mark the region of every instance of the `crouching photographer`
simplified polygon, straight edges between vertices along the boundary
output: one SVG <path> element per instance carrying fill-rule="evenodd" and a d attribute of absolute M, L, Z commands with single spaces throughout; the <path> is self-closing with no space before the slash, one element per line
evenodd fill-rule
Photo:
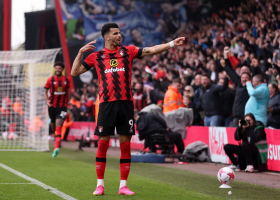
<path fill-rule="evenodd" d="M 268 148 L 266 140 L 266 135 L 263 123 L 259 121 L 256 121 L 254 116 L 251 112 L 245 115 L 244 119 L 239 120 L 239 125 L 235 132 L 235 140 L 240 141 L 239 145 L 228 144 L 224 145 L 225 152 L 230 159 L 233 164 L 229 167 L 236 171 L 244 170 L 244 168 L 246 172 L 254 172 L 254 166 L 260 171 L 267 171 L 267 148 Z M 238 162 L 236 159 L 234 154 L 238 156 Z M 241 142 L 242 139 L 242 144 Z"/>

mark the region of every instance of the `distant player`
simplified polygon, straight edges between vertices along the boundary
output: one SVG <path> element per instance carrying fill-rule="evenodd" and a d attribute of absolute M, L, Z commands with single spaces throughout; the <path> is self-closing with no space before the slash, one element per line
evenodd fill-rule
<path fill-rule="evenodd" d="M 106 163 L 106 153 L 109 146 L 110 135 L 114 135 L 115 126 L 119 135 L 121 155 L 120 160 L 120 188 L 118 194 L 127 195 L 132 195 L 136 194 L 127 188 L 126 184 L 130 169 L 131 159 L 130 140 L 135 131 L 134 126 L 134 120 L 133 99 L 131 87 L 131 81 L 132 61 L 136 58 L 140 59 L 147 55 L 153 55 L 167 50 L 174 46 L 182 45 L 185 39 L 184 37 L 178 38 L 169 43 L 158 45 L 153 47 L 141 48 L 134 46 L 121 46 L 121 35 L 118 25 L 114 23 L 107 23 L 102 27 L 101 34 L 105 41 L 105 49 L 90 54 L 81 64 L 81 59 L 84 52 L 95 50 L 95 45 L 96 41 L 92 41 L 80 49 L 78 54 L 73 64 L 71 75 L 76 76 L 85 72 L 95 66 L 98 76 L 100 91 L 99 90 L 100 103 L 97 124 L 94 134 L 99 136 L 98 150 L 96 156 L 97 187 L 93 194 L 96 195 L 104 195 L 104 175 Z"/>
<path fill-rule="evenodd" d="M 55 143 L 54 150 L 52 156 L 52 157 L 56 157 L 58 154 L 61 141 L 61 131 L 64 120 L 67 113 L 68 93 L 70 83 L 68 78 L 62 75 L 62 71 L 64 70 L 64 63 L 60 62 L 58 62 L 54 64 L 55 71 L 55 75 L 48 78 L 48 79 L 45 85 L 45 91 L 44 96 L 47 103 L 48 107 L 49 116 L 51 120 L 51 126 L 53 131 L 55 131 Z M 50 97 L 48 97 L 48 92 L 50 89 Z"/>

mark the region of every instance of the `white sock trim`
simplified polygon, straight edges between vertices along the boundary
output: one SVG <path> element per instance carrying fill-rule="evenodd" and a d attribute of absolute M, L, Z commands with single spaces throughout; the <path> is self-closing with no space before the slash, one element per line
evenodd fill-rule
<path fill-rule="evenodd" d="M 104 187 L 104 179 L 97 179 L 97 188 L 100 184 L 101 185 Z"/>
<path fill-rule="evenodd" d="M 127 185 L 127 180 L 120 180 L 120 187 L 118 188 L 122 188 L 122 187 Z"/>

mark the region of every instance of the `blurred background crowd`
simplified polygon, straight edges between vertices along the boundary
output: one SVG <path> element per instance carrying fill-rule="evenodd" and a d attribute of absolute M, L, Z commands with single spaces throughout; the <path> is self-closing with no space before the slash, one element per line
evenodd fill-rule
<path fill-rule="evenodd" d="M 194 116 L 193 125 L 237 126 L 237 121 L 243 118 L 246 104 L 253 104 L 247 100 L 251 97 L 245 84 L 257 75 L 256 82 L 252 81 L 252 85 L 255 90 L 261 85 L 265 85 L 269 91 L 268 106 L 265 106 L 266 112 L 259 120 L 269 127 L 280 128 L 280 103 L 279 99 L 280 79 L 279 75 L 280 59 L 280 4 L 278 0 L 262 1 L 250 0 L 239 4 L 241 6 L 222 9 L 210 16 L 206 16 L 199 21 L 193 20 L 185 25 L 184 30 L 165 37 L 162 43 L 168 42 L 179 36 L 187 37 L 184 46 L 173 48 L 160 54 L 146 57 L 141 60 L 134 60 L 132 74 L 132 84 L 134 103 L 134 108 L 140 111 L 149 104 L 157 104 L 164 107 L 164 98 L 170 84 L 176 87 L 181 94 L 184 107 L 193 108 Z M 88 83 L 83 85 L 83 87 L 72 92 L 70 107 L 74 114 L 74 121 L 93 121 L 94 106 L 98 91 L 98 82 L 96 77 Z M 263 112 L 262 107 L 259 111 L 257 108 L 254 114 L 258 116 L 258 112 Z M 164 2 L 162 6 L 164 13 L 169 11 L 164 9 Z M 167 1 L 163 1 L 167 4 L 174 5 Z M 230 49 L 224 50 L 225 46 Z"/>

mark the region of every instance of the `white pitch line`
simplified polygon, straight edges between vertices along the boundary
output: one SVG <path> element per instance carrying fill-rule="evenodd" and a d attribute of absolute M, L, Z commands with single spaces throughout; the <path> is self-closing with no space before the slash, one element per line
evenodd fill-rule
<path fill-rule="evenodd" d="M 0 183 L 1 184 L 36 184 L 34 183 Z"/>
<path fill-rule="evenodd" d="M 55 188 L 53 188 L 41 182 L 26 175 L 21 173 L 21 172 L 15 170 L 1 163 L 0 162 L 0 167 L 1 167 L 21 177 L 29 181 L 30 181 L 35 184 L 59 196 L 64 199 L 69 200 L 78 200 L 76 199 L 75 198 L 68 195 L 60 191 Z"/>

